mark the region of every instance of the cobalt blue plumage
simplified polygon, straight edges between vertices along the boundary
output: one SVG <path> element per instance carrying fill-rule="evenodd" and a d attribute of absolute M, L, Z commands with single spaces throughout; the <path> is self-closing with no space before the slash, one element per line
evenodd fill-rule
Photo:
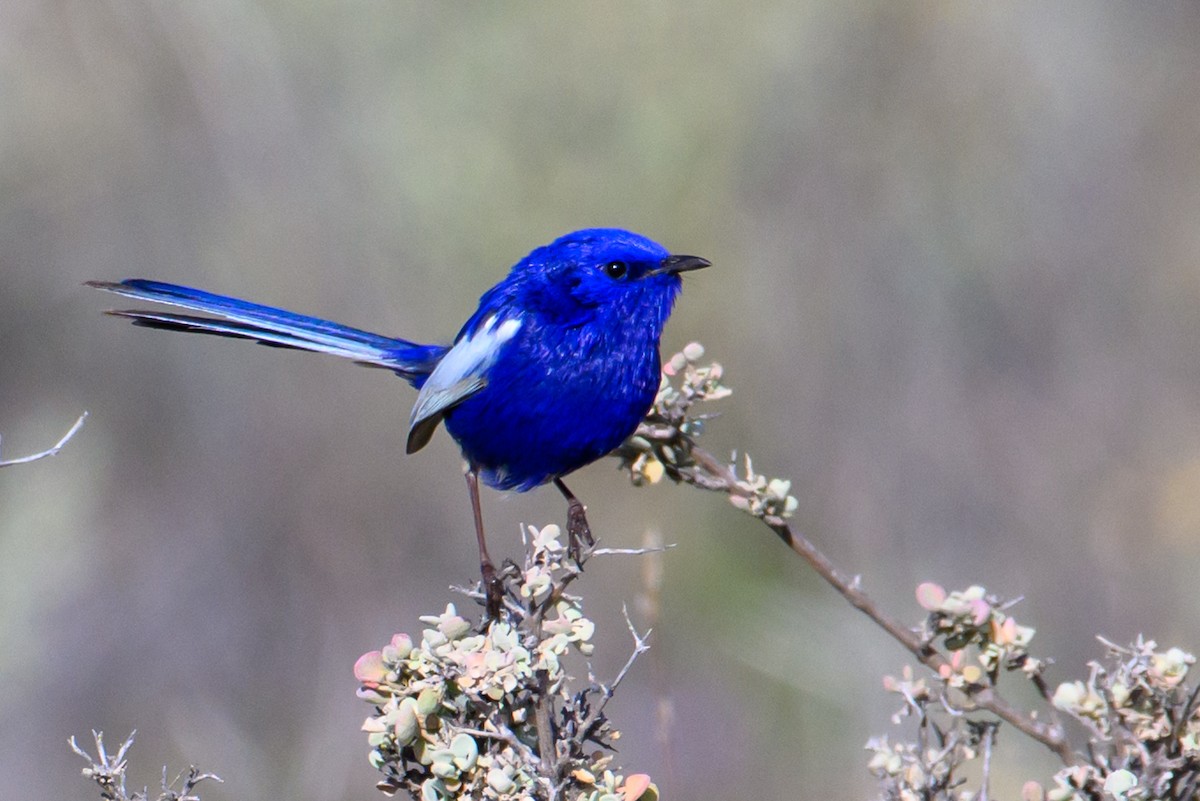
<path fill-rule="evenodd" d="M 681 285 L 680 273 L 710 264 L 700 257 L 674 255 L 647 237 L 619 229 L 587 229 L 568 234 L 520 259 L 503 280 L 485 293 L 451 346 L 424 344 L 374 334 L 320 319 L 183 287 L 140 279 L 88 284 L 132 298 L 175 306 L 216 317 L 140 310 L 110 312 L 145 326 L 249 339 L 268 345 L 327 353 L 395 371 L 420 391 L 410 419 L 407 448 L 410 453 L 423 447 L 442 422 L 467 459 L 485 576 L 490 565 L 482 539 L 475 476 L 495 488 L 523 491 L 553 480 L 570 503 L 570 533 L 590 539 L 581 505 L 561 481 L 561 477 L 609 453 L 631 434 L 650 407 L 659 383 L 661 334 Z"/>
<path fill-rule="evenodd" d="M 445 413 L 446 430 L 459 442 L 468 460 L 480 467 L 484 482 L 501 489 L 525 490 L 564 475 L 609 453 L 632 432 L 651 405 L 659 384 L 659 339 L 681 283 L 678 273 L 661 267 L 670 254 L 651 240 L 624 232 L 594 231 L 571 235 L 537 250 L 516 265 L 506 280 L 482 297 L 480 307 L 459 336 L 460 343 L 488 320 L 513 321 L 519 326 L 487 373 L 487 385 Z M 625 276 L 616 280 L 604 272 L 606 264 L 624 264 Z"/>

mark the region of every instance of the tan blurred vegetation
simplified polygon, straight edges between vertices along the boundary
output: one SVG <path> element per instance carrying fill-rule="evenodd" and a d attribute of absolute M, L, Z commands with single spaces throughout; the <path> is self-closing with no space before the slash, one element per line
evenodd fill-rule
<path fill-rule="evenodd" d="M 403 432 L 413 394 L 402 382 L 330 359 L 135 329 L 100 315 L 111 301 L 80 286 L 83 279 L 143 276 L 186 283 L 412 338 L 449 339 L 482 292 L 528 249 L 576 226 L 625 225 L 718 265 L 688 279 L 666 347 L 701 339 L 736 391 L 705 438 L 711 450 L 748 449 L 760 470 L 793 478 L 802 528 L 899 615 L 920 618 L 911 590 L 921 579 L 1027 597 L 1019 615 L 1071 679 L 1099 652 L 1093 633 L 1200 648 L 1200 113 L 1200 6 L 1194 3 L 903 3 L 473 4 L 6 0 L 0 7 L 0 433 L 12 455 L 48 448 L 84 407 L 93 417 L 60 457 L 0 473 L 0 798 L 84 797 L 68 735 L 139 728 L 139 782 L 157 784 L 156 764 L 196 761 L 227 779 L 205 798 L 367 799 L 373 792 L 351 666 L 357 656 L 441 605 L 475 571 L 469 512 L 451 441 L 403 458 Z M 650 526 L 671 542 L 654 650 L 613 703 L 627 768 L 650 772 L 670 798 L 854 798 L 874 793 L 861 745 L 886 727 L 891 702 L 877 687 L 905 655 L 837 599 L 760 527 L 714 498 L 668 486 L 636 491 L 606 462 L 573 480 L 605 545 L 635 545 Z M 595 670 L 611 677 L 628 654 L 620 604 L 638 594 L 640 570 L 613 560 L 591 569 L 581 588 L 603 631 Z M 518 522 L 557 522 L 564 512 L 555 492 L 484 500 L 493 539 L 515 553 Z M 1032 749 L 996 765 L 1006 794 L 1052 762 Z M 659 746 L 651 709 L 665 695 L 676 705 L 669 750 Z"/>

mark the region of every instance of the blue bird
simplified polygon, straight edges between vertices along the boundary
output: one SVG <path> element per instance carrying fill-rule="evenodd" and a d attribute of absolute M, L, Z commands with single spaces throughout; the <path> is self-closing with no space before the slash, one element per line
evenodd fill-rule
<path fill-rule="evenodd" d="M 208 316 L 141 310 L 115 310 L 108 313 L 132 319 L 135 325 L 248 339 L 267 345 L 331 354 L 395 372 L 419 390 L 409 421 L 407 453 L 422 449 L 442 422 L 464 456 L 489 615 L 498 616 L 503 591 L 485 543 L 478 484 L 521 492 L 552 481 L 568 503 L 568 530 L 572 554 L 578 561 L 581 541 L 594 544 L 582 505 L 561 478 L 609 453 L 634 431 L 654 401 L 660 380 L 659 340 L 681 286 L 680 273 L 709 266 L 711 262 L 697 256 L 673 255 L 653 240 L 622 229 L 586 229 L 567 234 L 520 259 L 503 280 L 487 291 L 451 345 L 425 344 L 374 334 L 320 319 L 185 287 L 142 279 L 87 284 L 125 296 L 212 315 Z"/>

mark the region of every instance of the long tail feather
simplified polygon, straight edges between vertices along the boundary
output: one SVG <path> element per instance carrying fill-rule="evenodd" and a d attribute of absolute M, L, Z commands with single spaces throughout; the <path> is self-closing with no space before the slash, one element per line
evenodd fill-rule
<path fill-rule="evenodd" d="M 142 310 L 113 310 L 110 314 L 130 319 L 137 325 L 149 327 L 246 339 L 265 345 L 324 353 L 350 359 L 367 365 L 387 368 L 418 382 L 428 375 L 446 350 L 445 346 L 420 344 L 401 339 L 386 337 L 317 318 L 181 286 L 142 279 L 130 279 L 119 283 L 98 281 L 85 282 L 88 286 L 135 299 L 150 301 L 214 315 L 218 318 Z"/>

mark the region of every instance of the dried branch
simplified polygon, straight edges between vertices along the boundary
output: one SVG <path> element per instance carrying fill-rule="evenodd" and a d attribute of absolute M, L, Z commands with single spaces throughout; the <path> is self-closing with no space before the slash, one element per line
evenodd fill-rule
<path fill-rule="evenodd" d="M 859 579 L 843 573 L 803 535 L 793 529 L 786 520 L 798 506 L 797 500 L 789 494 L 790 482 L 756 475 L 748 457 L 745 461 L 745 477 L 739 477 L 734 469 L 695 443 L 710 415 L 693 414 L 695 404 L 727 397 L 732 391 L 720 383 L 724 372 L 719 364 L 700 364 L 705 349 L 695 342 L 667 361 L 659 393 L 645 421 L 616 453 L 635 484 L 655 483 L 663 477 L 727 495 L 734 506 L 762 521 L 846 600 L 873 621 L 929 669 L 939 674 L 951 668 L 949 659 L 911 629 L 887 614 L 862 590 Z M 1055 721 L 1048 724 L 1023 713 L 999 695 L 993 687 L 979 684 L 962 688 L 972 707 L 989 711 L 1055 753 L 1067 765 L 1077 760 L 1061 727 Z"/>
<path fill-rule="evenodd" d="M 56 456 L 66 444 L 82 427 L 89 414 L 85 410 L 63 437 L 52 447 L 44 451 L 30 455 L 0 462 L 0 467 L 4 467 L 33 462 L 48 457 Z"/>
<path fill-rule="evenodd" d="M 92 780 L 100 787 L 102 801 L 151 801 L 151 796 L 147 789 L 129 794 L 126 789 L 127 755 L 133 743 L 136 732 L 131 732 L 113 756 L 107 752 L 102 732 L 92 731 L 96 755 L 92 756 L 71 737 L 68 742 L 72 750 L 89 763 L 83 770 L 83 776 Z M 153 797 L 154 801 L 201 801 L 194 789 L 203 781 L 212 780 L 219 783 L 223 780 L 215 774 L 203 773 L 193 765 L 169 782 L 165 765 L 162 771 L 161 791 Z"/>
<path fill-rule="evenodd" d="M 947 658 L 924 641 L 913 631 L 886 613 L 861 589 L 859 579 L 847 576 L 805 537 L 797 532 L 785 521 L 764 521 L 780 539 L 811 566 L 816 572 L 854 607 L 867 616 L 923 664 L 937 672 L 950 665 Z M 1046 723 L 1032 718 L 1015 707 L 992 688 L 985 687 L 968 694 L 974 705 L 990 712 L 1040 743 L 1053 752 L 1066 764 L 1074 763 L 1076 758 L 1061 726 Z M 742 485 L 730 469 L 705 450 L 693 445 L 691 455 L 710 482 L 689 481 L 686 475 L 681 473 L 682 480 L 708 489 L 746 498 L 752 497 L 753 493 Z"/>

